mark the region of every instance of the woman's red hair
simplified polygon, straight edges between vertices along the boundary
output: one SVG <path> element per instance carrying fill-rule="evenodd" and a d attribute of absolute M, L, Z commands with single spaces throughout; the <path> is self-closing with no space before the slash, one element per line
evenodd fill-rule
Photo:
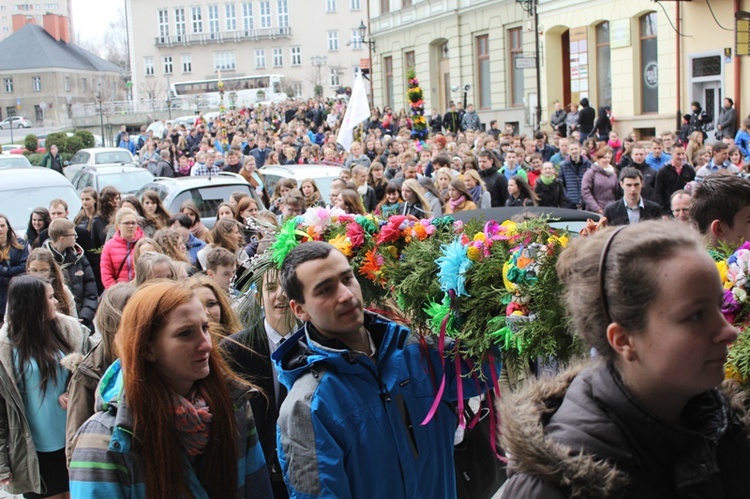
<path fill-rule="evenodd" d="M 125 397 L 133 418 L 133 449 L 143 456 L 146 473 L 146 497 L 191 497 L 185 467 L 184 453 L 175 428 L 174 393 L 156 370 L 154 363 L 146 360 L 149 350 L 173 310 L 195 299 L 193 292 L 181 283 L 169 281 L 154 281 L 143 286 L 131 298 L 125 308 L 115 340 L 116 349 L 123 368 Z M 236 497 L 238 482 L 238 431 L 226 376 L 236 379 L 225 365 L 218 349 L 214 348 L 209 357 L 210 375 L 195 383 L 196 392 L 204 398 L 213 415 L 210 439 L 204 453 L 199 479 L 206 488 L 210 497 Z"/>

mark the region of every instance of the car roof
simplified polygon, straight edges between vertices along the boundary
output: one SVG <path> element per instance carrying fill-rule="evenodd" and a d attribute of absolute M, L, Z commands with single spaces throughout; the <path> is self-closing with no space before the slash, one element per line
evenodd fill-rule
<path fill-rule="evenodd" d="M 148 184 L 157 183 L 163 186 L 167 186 L 171 189 L 187 189 L 207 184 L 216 185 L 232 185 L 243 184 L 248 185 L 246 180 L 240 175 L 229 172 L 221 172 L 217 175 L 210 176 L 184 177 L 177 177 L 173 178 L 165 177 L 158 177 Z"/>
<path fill-rule="evenodd" d="M 41 167 L 33 166 L 31 167 L 11 167 L 0 170 L 1 183 L 3 190 L 19 189 L 38 186 L 41 182 L 46 186 L 67 186 L 72 187 L 72 184 L 62 175 L 52 169 Z"/>
<path fill-rule="evenodd" d="M 110 173 L 114 171 L 129 172 L 142 170 L 147 171 L 143 168 L 129 164 L 113 163 L 109 164 L 86 165 L 79 171 L 95 171 L 99 173 Z"/>
<path fill-rule="evenodd" d="M 265 165 L 258 171 L 263 174 L 274 174 L 282 177 L 293 178 L 300 180 L 305 178 L 338 177 L 342 168 L 338 166 L 329 165 L 306 164 L 308 165 Z"/>

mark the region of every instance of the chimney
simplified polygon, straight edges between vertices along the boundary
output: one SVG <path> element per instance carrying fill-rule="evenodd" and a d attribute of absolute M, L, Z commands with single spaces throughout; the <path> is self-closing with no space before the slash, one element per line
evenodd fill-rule
<path fill-rule="evenodd" d="M 59 15 L 58 18 L 58 25 L 59 39 L 67 44 L 71 44 L 70 37 L 70 25 L 69 20 L 67 16 Z"/>
<path fill-rule="evenodd" d="M 24 14 L 14 14 L 12 17 L 12 23 L 13 33 L 21 29 L 27 24 L 36 24 L 33 16 L 27 16 Z"/>
<path fill-rule="evenodd" d="M 58 20 L 58 15 L 54 14 L 44 14 L 43 19 L 43 26 L 46 32 L 51 36 L 57 41 L 59 41 L 61 37 L 60 32 L 60 28 Z"/>

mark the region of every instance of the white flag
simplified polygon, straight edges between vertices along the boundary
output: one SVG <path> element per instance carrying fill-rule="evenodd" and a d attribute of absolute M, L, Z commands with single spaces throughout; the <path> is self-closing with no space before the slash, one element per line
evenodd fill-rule
<path fill-rule="evenodd" d="M 361 72 L 358 71 L 353 85 L 352 94 L 347 107 L 337 139 L 337 143 L 341 144 L 344 149 L 349 153 L 353 138 L 353 129 L 370 117 L 370 110 L 365 87 Z"/>

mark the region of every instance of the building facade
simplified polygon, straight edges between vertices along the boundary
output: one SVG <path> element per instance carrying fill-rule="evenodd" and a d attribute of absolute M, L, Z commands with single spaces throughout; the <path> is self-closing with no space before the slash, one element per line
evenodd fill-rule
<path fill-rule="evenodd" d="M 332 95 L 340 87 L 352 86 L 355 70 L 367 53 L 356 30 L 360 23 L 367 21 L 366 0 L 238 0 L 219 3 L 202 1 L 186 4 L 180 0 L 165 0 L 157 4 L 143 0 L 127 0 L 126 9 L 128 19 L 134 101 L 141 102 L 151 96 L 165 100 L 170 84 L 219 78 L 219 73 L 224 78 L 280 73 L 284 78 L 283 88 L 295 96 L 303 98 L 312 97 L 318 85 L 324 96 Z"/>
<path fill-rule="evenodd" d="M 0 42 L 22 27 L 25 23 L 14 25 L 13 18 L 14 15 L 23 15 L 24 17 L 33 19 L 36 25 L 43 25 L 43 16 L 46 14 L 52 14 L 64 16 L 69 20 L 72 19 L 72 0 L 39 0 L 35 1 L 13 0 L 0 0 Z M 72 23 L 68 23 L 66 36 L 70 40 L 74 40 Z"/>
<path fill-rule="evenodd" d="M 724 97 L 732 97 L 741 117 L 750 112 L 750 96 L 741 94 L 742 82 L 750 78 L 750 64 L 735 54 L 734 19 L 736 11 L 750 11 L 750 0 L 694 2 L 679 0 L 656 4 L 650 0 L 537 0 L 540 68 L 538 88 L 536 75 L 535 26 L 532 13 L 522 9 L 534 3 L 511 0 L 370 0 L 370 31 L 377 48 L 374 70 L 376 104 L 406 109 L 406 70 L 413 65 L 424 90 L 427 110 L 435 106 L 443 114 L 448 101 L 463 100 L 465 87 L 467 102 L 474 104 L 484 125 L 495 119 L 527 133 L 534 129 L 537 95 L 541 95 L 542 125 L 549 132 L 548 120 L 556 102 L 577 103 L 586 96 L 593 107 L 610 106 L 615 119 L 615 130 L 622 134 L 634 131 L 641 139 L 679 127 L 678 114 L 689 112 L 691 101 L 698 101 L 712 116 L 717 116 Z"/>

